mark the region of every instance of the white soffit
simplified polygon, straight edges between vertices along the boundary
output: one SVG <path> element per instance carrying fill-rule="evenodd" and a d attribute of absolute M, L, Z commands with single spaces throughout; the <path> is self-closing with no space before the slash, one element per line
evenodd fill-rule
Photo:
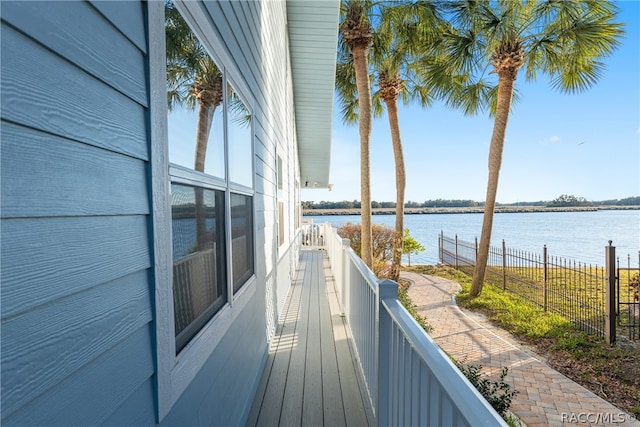
<path fill-rule="evenodd" d="M 328 188 L 329 178 L 332 123 L 339 18 L 340 0 L 288 0 L 287 4 L 288 30 L 290 46 L 297 136 L 301 175 L 301 188 Z"/>

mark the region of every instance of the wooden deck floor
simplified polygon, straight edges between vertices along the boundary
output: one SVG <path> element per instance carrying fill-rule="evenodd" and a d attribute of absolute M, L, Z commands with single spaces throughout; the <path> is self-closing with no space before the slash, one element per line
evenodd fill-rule
<path fill-rule="evenodd" d="M 329 262 L 323 250 L 306 249 L 301 252 L 301 262 L 284 307 L 280 324 L 271 346 L 268 360 L 246 426 L 362 426 L 373 425 L 372 413 L 368 400 L 363 399 L 359 385 L 361 381 L 356 370 L 349 343 L 346 326 L 341 316 L 333 281 L 329 280 Z"/>

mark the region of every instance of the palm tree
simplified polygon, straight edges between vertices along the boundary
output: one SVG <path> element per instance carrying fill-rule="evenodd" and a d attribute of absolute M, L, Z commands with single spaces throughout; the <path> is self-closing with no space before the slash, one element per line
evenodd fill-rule
<path fill-rule="evenodd" d="M 524 68 L 526 80 L 536 80 L 538 72 L 549 76 L 552 87 L 563 92 L 581 92 L 597 82 L 604 68 L 602 60 L 616 48 L 623 33 L 622 24 L 614 22 L 618 9 L 608 0 L 560 1 L 457 1 L 445 2 L 446 13 L 456 31 L 443 34 L 441 44 L 452 64 L 459 68 L 461 76 L 482 78 L 491 65 L 498 78 L 496 103 L 492 106 L 495 116 L 494 127 L 490 145 L 488 181 L 481 237 L 470 296 L 475 297 L 481 293 L 488 258 L 498 182 L 506 130 L 514 92 L 515 82 L 520 70 Z"/>
<path fill-rule="evenodd" d="M 383 71 L 379 72 L 378 79 L 379 91 L 380 95 L 386 106 L 390 128 L 394 155 L 396 182 L 396 203 L 395 226 L 395 234 L 393 256 L 390 277 L 393 280 L 398 281 L 402 256 L 402 252 L 404 237 L 404 203 L 406 183 L 406 174 L 404 162 L 404 157 L 399 124 L 398 109 L 397 101 L 400 94 L 405 90 L 405 83 L 396 68 L 392 66 Z"/>
<path fill-rule="evenodd" d="M 393 260 L 389 277 L 394 280 L 398 280 L 403 250 L 404 228 L 404 208 L 406 181 L 406 175 L 398 113 L 398 102 L 400 98 L 405 105 L 417 99 L 423 107 L 429 106 L 433 100 L 430 89 L 418 78 L 416 65 L 423 56 L 426 44 L 435 39 L 441 22 L 433 3 L 418 1 L 406 3 L 389 2 L 377 4 L 375 18 L 380 23 L 372 37 L 372 44 L 367 53 L 370 59 L 370 72 L 368 76 L 370 86 L 376 75 L 378 90 L 372 94 L 372 111 L 374 116 L 381 115 L 385 106 L 387 111 L 394 154 L 396 177 L 396 202 L 395 235 Z M 360 100 L 352 56 L 343 56 L 337 66 L 336 89 L 341 103 L 343 120 L 347 123 L 354 123 L 358 121 L 359 105 Z"/>
<path fill-rule="evenodd" d="M 207 147 L 215 109 L 223 102 L 223 84 L 222 73 L 183 19 L 170 0 L 165 0 L 165 23 L 168 99 L 168 107 L 170 111 L 179 105 L 191 109 L 198 107 L 198 114 L 194 170 L 204 172 Z M 204 203 L 204 190 L 200 187 L 195 187 L 195 191 L 196 250 L 202 250 L 207 245 L 206 217 Z"/>
<path fill-rule="evenodd" d="M 223 102 L 223 84 L 222 73 L 170 1 L 165 1 L 165 16 L 168 98 L 168 104 L 170 111 L 177 106 L 183 106 L 189 109 L 194 109 L 198 106 L 198 115 L 194 169 L 204 173 L 204 168 L 208 141 L 215 109 Z"/>
<path fill-rule="evenodd" d="M 372 9 L 372 3 L 367 0 L 343 0 L 341 7 L 340 39 L 341 51 L 345 51 L 345 44 L 351 53 L 358 95 L 359 124 L 361 173 L 361 205 L 362 241 L 361 256 L 367 266 L 373 268 L 371 214 L 370 165 L 370 137 L 372 125 L 371 100 L 371 92 L 369 79 L 368 50 L 373 34 L 372 26 L 368 15 Z"/>
<path fill-rule="evenodd" d="M 406 174 L 398 113 L 398 101 L 399 97 L 405 105 L 416 100 L 425 108 L 432 104 L 435 91 L 418 78 L 417 71 L 425 57 L 429 56 L 439 36 L 443 23 L 433 2 L 416 1 L 392 4 L 383 10 L 380 28 L 377 39 L 374 45 L 372 62 L 378 75 L 378 95 L 386 107 L 389 122 L 394 155 L 396 178 L 396 205 L 395 228 L 396 238 L 390 275 L 392 280 L 398 281 L 404 246 L 405 231 L 404 226 L 404 214 Z"/>

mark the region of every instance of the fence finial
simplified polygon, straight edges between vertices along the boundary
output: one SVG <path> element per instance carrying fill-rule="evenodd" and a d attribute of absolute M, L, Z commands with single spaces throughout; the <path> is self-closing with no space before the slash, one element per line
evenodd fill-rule
<path fill-rule="evenodd" d="M 612 244 L 612 240 L 609 240 L 608 242 L 610 247 Z"/>

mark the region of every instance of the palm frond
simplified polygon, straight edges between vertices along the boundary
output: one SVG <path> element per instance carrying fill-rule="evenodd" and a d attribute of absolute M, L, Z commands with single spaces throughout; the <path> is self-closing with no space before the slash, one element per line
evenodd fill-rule
<path fill-rule="evenodd" d="M 381 96 L 379 91 L 375 91 L 372 95 L 372 113 L 374 117 L 381 117 L 384 112 L 384 103 Z"/>
<path fill-rule="evenodd" d="M 551 77 L 551 84 L 554 89 L 573 93 L 585 90 L 596 84 L 603 74 L 605 66 L 602 59 L 608 56 L 617 48 L 624 33 L 623 24 L 615 22 L 617 8 L 610 1 L 584 1 L 580 2 L 560 2 L 553 11 L 552 18 L 548 23 L 530 45 L 529 60 L 534 62 L 527 65 L 527 78 L 534 78 L 533 66 L 538 66 L 538 69 Z"/>
<path fill-rule="evenodd" d="M 196 102 L 192 88 L 196 82 L 204 87 L 208 86 L 212 88 L 221 81 L 221 71 L 171 2 L 165 0 L 165 26 L 168 96 L 168 106 L 173 109 L 180 105 L 190 109 L 195 108 Z"/>
<path fill-rule="evenodd" d="M 552 76 L 551 84 L 552 88 L 563 92 L 578 93 L 588 89 L 596 84 L 601 77 L 605 68 L 604 62 L 592 60 L 585 60 L 580 58 L 570 57 L 566 63 L 563 72 Z"/>
<path fill-rule="evenodd" d="M 242 99 L 231 86 L 228 86 L 227 92 L 228 102 L 227 101 L 229 115 L 233 123 L 245 127 L 249 127 L 252 121 L 252 115 L 250 111 L 246 106 Z"/>

